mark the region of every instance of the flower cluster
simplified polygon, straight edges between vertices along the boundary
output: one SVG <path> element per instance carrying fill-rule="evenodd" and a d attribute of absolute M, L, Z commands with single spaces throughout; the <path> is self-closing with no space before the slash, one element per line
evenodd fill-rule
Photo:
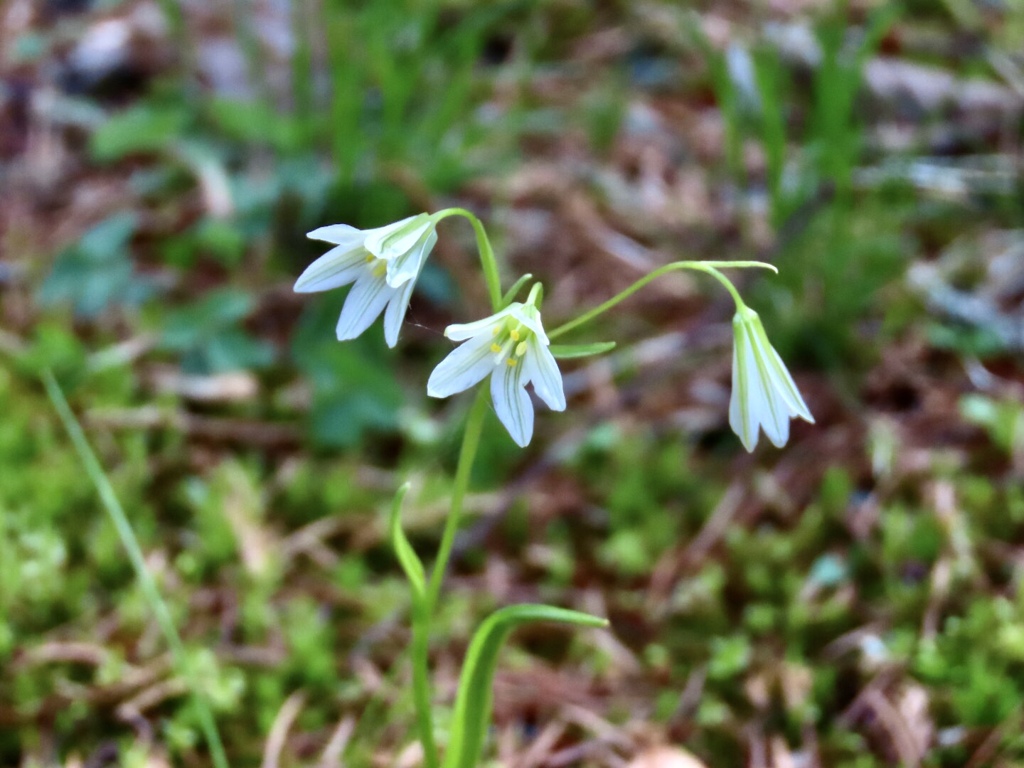
<path fill-rule="evenodd" d="M 433 370 L 426 387 L 430 397 L 445 398 L 471 388 L 490 376 L 491 399 L 497 416 L 517 444 L 526 447 L 533 436 L 534 412 L 527 385 L 555 412 L 566 408 L 561 375 L 540 318 L 538 284 L 525 303 L 513 302 L 488 317 L 472 323 L 449 325 L 444 336 L 461 343 Z M 362 230 L 346 225 L 325 226 L 310 232 L 307 236 L 336 246 L 306 268 L 295 284 L 296 292 L 324 291 L 352 284 L 336 327 L 339 341 L 356 338 L 384 312 L 384 334 L 388 346 L 395 347 L 416 280 L 437 240 L 436 225 L 441 216 L 423 213 L 376 229 Z M 733 368 L 729 423 L 748 451 L 755 450 L 761 429 L 778 448 L 788 442 L 790 418 L 797 417 L 813 423 L 813 417 L 777 352 L 770 343 L 757 313 L 748 308 L 726 281 L 737 303 L 734 325 Z"/>

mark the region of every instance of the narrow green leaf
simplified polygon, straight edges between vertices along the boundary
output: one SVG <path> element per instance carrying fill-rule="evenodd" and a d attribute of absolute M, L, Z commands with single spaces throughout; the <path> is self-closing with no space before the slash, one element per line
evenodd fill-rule
<path fill-rule="evenodd" d="M 553 356 L 558 359 L 570 359 L 586 357 L 605 353 L 615 348 L 616 342 L 597 342 L 599 343 L 570 345 L 551 345 L 549 348 Z"/>
<path fill-rule="evenodd" d="M 401 526 L 401 509 L 404 498 L 410 487 L 410 483 L 405 483 L 397 491 L 392 504 L 389 522 L 389 536 L 397 558 L 414 591 L 417 601 L 423 598 L 425 590 L 425 571 L 419 558 L 408 541 Z"/>
<path fill-rule="evenodd" d="M 97 161 L 113 161 L 134 153 L 160 151 L 186 132 L 190 115 L 181 107 L 150 106 L 143 104 L 114 114 L 95 130 L 90 139 L 90 152 Z"/>
<path fill-rule="evenodd" d="M 529 272 L 520 277 L 508 291 L 503 295 L 501 302 L 501 308 L 507 307 L 512 302 L 523 287 L 533 276 Z"/>
<path fill-rule="evenodd" d="M 492 699 L 492 685 L 499 650 L 511 630 L 524 623 L 543 622 L 555 622 L 588 627 L 604 627 L 608 625 L 607 620 L 579 612 L 545 605 L 526 604 L 505 607 L 491 614 L 479 627 L 473 637 L 462 670 L 452 722 L 450 740 L 443 764 L 443 768 L 477 768 L 490 718 Z"/>

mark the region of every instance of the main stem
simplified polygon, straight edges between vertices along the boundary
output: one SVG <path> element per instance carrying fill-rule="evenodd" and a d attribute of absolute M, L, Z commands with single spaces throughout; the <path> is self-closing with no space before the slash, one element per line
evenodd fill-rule
<path fill-rule="evenodd" d="M 478 449 L 488 405 L 488 388 L 480 387 L 469 412 L 459 456 L 449 514 L 446 520 L 437 557 L 430 576 L 425 599 L 429 615 L 433 614 L 440 592 L 448 562 L 461 519 L 465 495 L 467 490 L 473 463 Z"/>
<path fill-rule="evenodd" d="M 411 648 L 413 680 L 413 693 L 417 723 L 424 755 L 425 768 L 438 768 L 439 762 L 438 753 L 434 737 L 431 698 L 431 689 L 429 677 L 429 636 L 431 621 L 431 616 L 425 600 L 414 601 L 413 609 L 412 644 Z"/>
<path fill-rule="evenodd" d="M 176 629 L 171 613 L 146 565 L 142 550 L 124 510 L 106 474 L 69 406 L 59 385 L 51 372 L 47 370 L 42 373 L 44 386 L 114 526 L 136 574 L 138 582 L 170 649 L 176 671 L 184 678 L 191 694 L 192 703 L 216 768 L 228 768 L 228 763 L 212 712 L 201 692 L 201 687 L 188 659 L 184 645 Z"/>
<path fill-rule="evenodd" d="M 430 682 L 429 677 L 429 636 L 433 617 L 460 522 L 472 468 L 479 445 L 488 404 L 488 390 L 480 387 L 468 415 L 457 466 L 449 513 L 446 520 L 438 552 L 424 596 L 414 605 L 412 645 L 413 691 L 417 717 L 426 768 L 438 768 L 439 762 L 433 731 Z"/>

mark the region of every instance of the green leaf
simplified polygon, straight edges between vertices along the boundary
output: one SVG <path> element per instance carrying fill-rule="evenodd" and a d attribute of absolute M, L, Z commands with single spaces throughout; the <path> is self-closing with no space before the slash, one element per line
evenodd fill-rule
<path fill-rule="evenodd" d="M 421 600 L 425 592 L 425 572 L 421 562 L 405 535 L 401 525 L 401 509 L 404 498 L 411 486 L 407 481 L 397 491 L 392 504 L 389 521 L 389 537 L 397 558 L 411 585 L 417 600 Z"/>
<path fill-rule="evenodd" d="M 400 426 L 399 413 L 405 400 L 405 394 L 395 376 L 385 346 L 368 336 L 381 333 L 377 327 L 359 339 L 339 345 L 333 332 L 341 305 L 335 297 L 325 296 L 311 301 L 293 338 L 292 353 L 297 366 L 312 386 L 313 400 L 309 421 L 314 442 L 323 447 L 350 447 L 358 443 L 368 431 L 393 431 Z"/>
<path fill-rule="evenodd" d="M 91 155 L 99 161 L 114 161 L 132 153 L 164 150 L 175 138 L 184 134 L 188 121 L 188 114 L 180 107 L 156 107 L 141 105 L 113 115 L 92 134 L 90 142 Z"/>
<path fill-rule="evenodd" d="M 239 142 L 254 143 L 266 143 L 282 151 L 292 151 L 299 148 L 303 139 L 301 122 L 292 115 L 275 110 L 258 101 L 244 101 L 235 99 L 217 98 L 210 101 L 206 106 L 208 115 L 213 123 L 230 138 Z"/>
<path fill-rule="evenodd" d="M 213 334 L 233 327 L 247 316 L 254 306 L 254 299 L 247 293 L 239 289 L 224 288 L 211 291 L 200 300 L 190 305 L 169 311 L 163 321 L 162 343 L 166 348 L 179 351 L 185 351 L 206 341 Z"/>
<path fill-rule="evenodd" d="M 549 349 L 554 357 L 558 359 L 570 359 L 586 357 L 605 353 L 615 348 L 616 342 L 597 342 L 599 343 L 571 345 L 551 345 Z"/>
<path fill-rule="evenodd" d="M 477 630 L 472 639 L 461 674 L 453 717 L 450 740 L 443 764 L 444 768 L 477 768 L 490 718 L 492 698 L 492 685 L 499 650 L 511 630 L 524 623 L 543 622 L 555 622 L 588 627 L 604 627 L 608 625 L 607 620 L 579 612 L 545 605 L 526 604 L 502 608 L 490 615 Z"/>
<path fill-rule="evenodd" d="M 131 213 L 123 212 L 114 215 L 98 224 L 84 234 L 78 242 L 65 249 L 57 256 L 52 270 L 39 290 L 38 299 L 42 305 L 51 305 L 66 301 L 72 304 L 77 314 L 87 317 L 94 317 L 110 306 L 136 306 L 146 300 L 153 292 L 152 282 L 134 271 L 129 250 L 129 243 L 138 226 L 138 217 Z"/>
<path fill-rule="evenodd" d="M 264 368 L 273 362 L 275 353 L 272 345 L 252 336 L 240 326 L 256 304 L 251 296 L 240 289 L 224 288 L 212 291 L 194 304 L 169 311 L 162 319 L 161 345 L 165 349 L 178 352 L 182 355 L 182 365 L 188 371 L 198 373 L 214 373 L 226 371 Z"/>
<path fill-rule="evenodd" d="M 504 295 L 501 301 L 501 307 L 503 308 L 509 306 L 523 287 L 532 278 L 532 274 L 528 273 L 520 277 Z"/>

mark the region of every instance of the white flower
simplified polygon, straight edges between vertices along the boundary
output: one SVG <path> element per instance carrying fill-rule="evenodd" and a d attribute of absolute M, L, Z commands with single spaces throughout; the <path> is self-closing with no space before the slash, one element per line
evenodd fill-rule
<path fill-rule="evenodd" d="M 444 335 L 453 340 L 466 342 L 450 353 L 432 372 L 427 386 L 430 397 L 444 398 L 472 387 L 490 374 L 492 400 L 497 416 L 518 445 L 525 447 L 532 437 L 534 417 L 533 406 L 525 387 L 532 382 L 535 392 L 552 410 L 563 411 L 566 406 L 561 374 L 549 347 L 550 343 L 541 323 L 540 311 L 531 303 L 514 303 L 492 316 L 473 323 L 448 326 Z"/>
<path fill-rule="evenodd" d="M 387 306 L 384 322 L 385 339 L 390 347 L 394 347 L 417 279 L 428 255 L 437 241 L 436 223 L 428 214 L 420 214 L 380 228 L 361 230 L 342 224 L 321 227 L 309 233 L 306 237 L 327 242 L 336 246 L 311 264 L 296 281 L 294 291 L 302 293 L 324 291 L 354 283 L 343 307 L 337 327 L 337 339 L 342 340 L 354 339 L 367 329 Z"/>
<path fill-rule="evenodd" d="M 797 416 L 812 424 L 814 420 L 782 360 L 770 343 L 757 313 L 743 305 L 733 318 L 734 336 L 732 387 L 729 417 L 730 425 L 748 451 L 752 451 L 757 445 L 760 427 L 776 447 L 782 447 L 789 438 L 789 419 Z"/>

